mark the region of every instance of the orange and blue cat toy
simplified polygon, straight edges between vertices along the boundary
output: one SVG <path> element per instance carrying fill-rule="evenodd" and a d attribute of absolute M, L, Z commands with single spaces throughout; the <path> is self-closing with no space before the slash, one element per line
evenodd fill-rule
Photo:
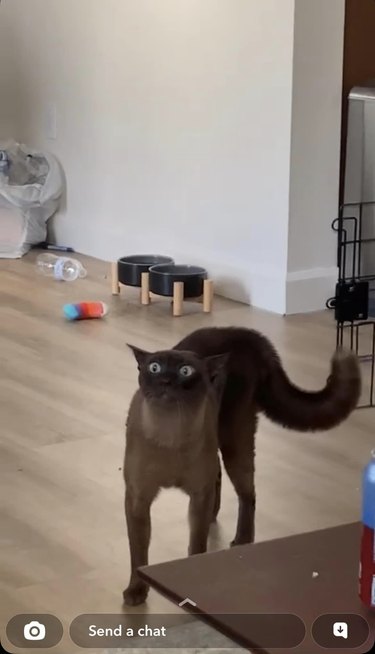
<path fill-rule="evenodd" d="M 84 320 L 91 319 L 97 319 L 102 318 L 107 315 L 108 311 L 108 305 L 102 302 L 81 302 L 76 304 L 69 304 L 65 305 L 63 309 L 65 318 L 70 321 Z"/>

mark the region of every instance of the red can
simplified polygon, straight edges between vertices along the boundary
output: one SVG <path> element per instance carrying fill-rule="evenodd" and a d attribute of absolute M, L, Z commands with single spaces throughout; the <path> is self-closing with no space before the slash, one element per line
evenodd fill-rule
<path fill-rule="evenodd" d="M 362 601 L 365 605 L 371 608 L 375 608 L 375 554 L 374 550 L 375 542 L 375 535 L 373 529 L 364 525 L 363 528 L 361 543 L 361 549 L 359 573 L 359 594 Z"/>

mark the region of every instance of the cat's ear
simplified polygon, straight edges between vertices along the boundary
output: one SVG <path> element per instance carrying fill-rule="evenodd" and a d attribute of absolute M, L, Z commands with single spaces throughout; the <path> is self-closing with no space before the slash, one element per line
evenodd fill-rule
<path fill-rule="evenodd" d="M 138 367 L 142 366 L 149 355 L 149 353 L 137 347 L 130 344 L 126 344 L 132 351 L 138 364 Z"/>
<path fill-rule="evenodd" d="M 229 358 L 229 353 L 226 353 L 205 358 L 206 365 L 209 375 L 209 377 L 212 383 L 216 382 L 218 379 L 222 379 L 225 374 Z"/>

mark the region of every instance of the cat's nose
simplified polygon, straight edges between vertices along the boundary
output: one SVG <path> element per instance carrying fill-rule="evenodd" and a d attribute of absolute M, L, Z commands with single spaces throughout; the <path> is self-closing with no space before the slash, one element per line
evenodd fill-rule
<path fill-rule="evenodd" d="M 169 386 L 173 383 L 171 378 L 169 377 L 163 377 L 158 381 L 164 386 Z"/>

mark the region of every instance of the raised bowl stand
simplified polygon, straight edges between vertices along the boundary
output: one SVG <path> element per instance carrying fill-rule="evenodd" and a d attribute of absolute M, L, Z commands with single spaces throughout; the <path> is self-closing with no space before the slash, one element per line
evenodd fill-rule
<path fill-rule="evenodd" d="M 211 313 L 213 308 L 214 286 L 213 281 L 206 278 L 203 282 L 203 294 L 195 298 L 189 297 L 186 301 L 202 303 L 203 313 Z M 184 297 L 184 282 L 176 281 L 173 284 L 172 312 L 174 317 L 179 317 L 183 315 Z M 150 272 L 143 272 L 141 275 L 141 284 L 140 301 L 143 306 L 148 306 L 153 298 L 166 297 L 150 292 Z M 118 262 L 112 262 L 111 275 L 112 295 L 117 296 L 121 294 L 121 286 L 126 286 L 119 281 L 118 268 Z"/>

